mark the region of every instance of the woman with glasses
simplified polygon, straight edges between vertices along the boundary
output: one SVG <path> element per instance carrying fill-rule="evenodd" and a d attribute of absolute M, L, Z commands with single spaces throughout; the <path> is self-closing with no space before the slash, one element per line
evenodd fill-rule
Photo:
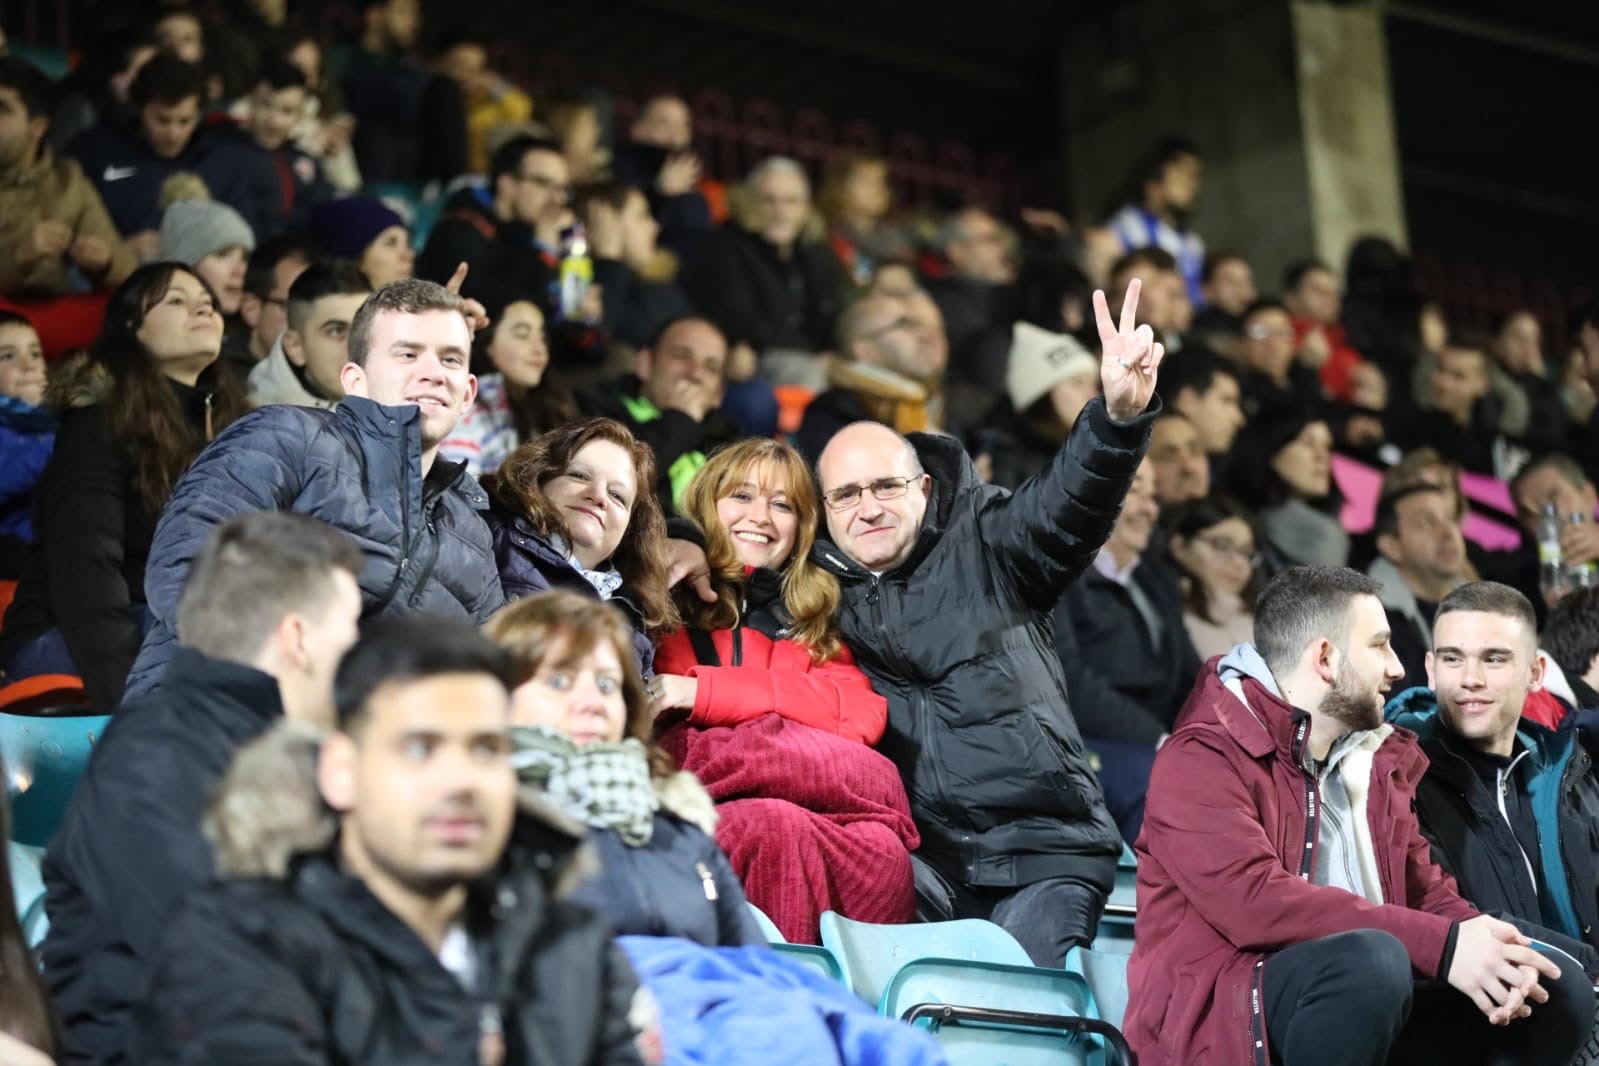
<path fill-rule="evenodd" d="M 647 675 L 654 658 L 653 639 L 676 628 L 679 618 L 668 592 L 669 567 L 664 519 L 654 492 L 655 466 L 652 453 L 621 424 L 611 419 L 590 419 L 552 430 L 512 453 L 495 474 L 482 479 L 491 501 L 486 518 L 491 530 L 497 564 L 508 600 L 555 588 L 567 588 L 618 607 L 632 625 L 635 663 Z"/>
<path fill-rule="evenodd" d="M 792 942 L 816 943 L 820 916 L 826 910 L 874 923 L 908 922 L 915 917 L 910 852 L 919 842 L 900 775 L 891 761 L 871 748 L 884 734 L 888 708 L 841 642 L 834 623 L 840 595 L 837 579 L 809 559 L 822 508 L 809 469 L 795 448 L 767 439 L 748 439 L 716 452 L 688 486 L 681 510 L 704 532 L 716 603 L 679 595 L 687 627 L 661 643 L 650 691 L 663 747 L 701 778 L 719 804 L 717 836 L 752 899 Z M 904 494 L 904 478 L 872 484 L 878 493 Z"/>
<path fill-rule="evenodd" d="M 1254 519 L 1241 505 L 1225 497 L 1210 497 L 1181 505 L 1165 517 L 1169 553 L 1182 572 L 1183 621 L 1194 646 L 1202 660 L 1225 653 L 1238 644 L 1253 642 L 1254 605 L 1262 583 Z"/>

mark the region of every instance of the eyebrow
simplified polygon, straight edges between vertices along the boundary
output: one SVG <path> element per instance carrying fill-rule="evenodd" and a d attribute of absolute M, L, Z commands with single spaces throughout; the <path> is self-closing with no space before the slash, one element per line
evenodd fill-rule
<path fill-rule="evenodd" d="M 1496 654 L 1514 657 L 1515 651 L 1510 647 L 1494 646 L 1481 649 L 1479 655 L 1491 655 Z M 1465 650 L 1454 646 L 1445 646 L 1434 650 L 1434 655 L 1450 654 L 1463 656 L 1467 654 Z"/>

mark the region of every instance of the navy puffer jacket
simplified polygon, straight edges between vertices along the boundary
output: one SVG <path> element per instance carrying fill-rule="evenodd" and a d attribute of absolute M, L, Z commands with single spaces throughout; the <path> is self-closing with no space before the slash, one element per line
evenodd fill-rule
<path fill-rule="evenodd" d="M 420 423 L 416 406 L 389 407 L 351 396 L 329 411 L 286 405 L 268 405 L 238 420 L 209 445 L 175 487 L 157 527 L 146 573 L 146 599 L 156 619 L 129 678 L 128 698 L 153 691 L 176 643 L 177 603 L 189 568 L 215 527 L 238 514 L 260 511 L 289 511 L 317 518 L 355 538 L 367 557 L 360 579 L 364 618 L 395 612 L 422 612 L 486 621 L 504 602 L 487 527 L 478 513 L 489 501 L 462 465 L 436 460 L 425 480 L 421 472 Z"/>

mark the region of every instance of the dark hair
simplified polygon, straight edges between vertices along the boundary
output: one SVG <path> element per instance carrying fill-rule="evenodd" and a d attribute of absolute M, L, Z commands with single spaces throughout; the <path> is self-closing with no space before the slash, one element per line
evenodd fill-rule
<path fill-rule="evenodd" d="M 1265 542 L 1265 536 L 1253 514 L 1240 503 L 1224 495 L 1213 495 L 1189 501 L 1163 511 L 1161 524 L 1169 538 L 1178 537 L 1188 541 L 1227 520 L 1238 519 L 1247 525 L 1258 552 Z M 1184 573 L 1183 601 L 1185 610 L 1212 624 L 1216 624 L 1206 592 L 1196 575 L 1187 572 L 1173 555 L 1173 560 Z M 1251 575 L 1240 596 L 1245 607 L 1253 611 L 1259 596 L 1264 575 L 1261 566 L 1252 567 Z"/>
<path fill-rule="evenodd" d="M 148 28 L 141 26 L 118 25 L 104 30 L 90 43 L 81 60 L 59 85 L 62 95 L 80 95 L 87 98 L 100 113 L 112 109 L 120 102 L 115 100 L 111 87 L 112 80 L 129 68 L 135 54 L 145 49 L 156 49 L 157 44 Z"/>
<path fill-rule="evenodd" d="M 1232 261 L 1241 261 L 1248 265 L 1248 258 L 1240 253 L 1230 250 L 1217 250 L 1206 255 L 1201 270 L 1200 278 L 1201 284 L 1207 284 L 1211 282 L 1217 270 L 1226 263 Z"/>
<path fill-rule="evenodd" d="M 48 77 L 31 64 L 15 56 L 0 56 L 0 88 L 10 88 L 16 91 L 29 118 L 50 118 L 54 108 L 56 94 L 54 85 Z"/>
<path fill-rule="evenodd" d="M 188 62 L 164 51 L 154 56 L 140 70 L 129 88 L 129 98 L 137 109 L 154 104 L 173 106 L 193 97 L 203 105 L 208 93 L 206 72 L 199 64 Z"/>
<path fill-rule="evenodd" d="M 289 328 L 302 333 L 316 301 L 331 296 L 356 295 L 370 296 L 373 290 L 365 274 L 352 261 L 333 259 L 321 259 L 311 262 L 290 287 L 286 311 Z"/>
<path fill-rule="evenodd" d="M 1138 169 L 1137 185 L 1134 198 L 1135 202 L 1142 202 L 1144 188 L 1147 184 L 1162 180 L 1168 167 L 1186 157 L 1202 158 L 1202 154 L 1193 142 L 1183 137 L 1167 135 L 1160 140 L 1143 159 Z"/>
<path fill-rule="evenodd" d="M 1324 262 L 1316 259 L 1302 259 L 1293 262 L 1285 269 L 1282 279 L 1282 288 L 1284 292 L 1296 291 L 1311 272 L 1321 271 L 1333 274 L 1332 268 Z"/>
<path fill-rule="evenodd" d="M 269 299 L 276 280 L 276 271 L 280 264 L 289 259 L 300 259 L 308 264 L 314 261 L 316 254 L 310 243 L 301 238 L 291 235 L 282 235 L 268 240 L 258 245 L 249 257 L 244 282 L 244 291 L 262 300 Z"/>
<path fill-rule="evenodd" d="M 1228 493 L 1258 512 L 1283 504 L 1293 498 L 1293 491 L 1272 465 L 1276 455 L 1315 422 L 1330 425 L 1324 413 L 1310 404 L 1286 403 L 1265 410 L 1245 424 L 1234 441 L 1225 466 L 1226 489 Z M 1337 515 L 1344 499 L 1337 480 L 1332 478 L 1328 495 L 1318 500 L 1306 501 L 1313 507 L 1333 516 Z"/>
<path fill-rule="evenodd" d="M 490 161 L 490 179 L 489 188 L 493 190 L 502 176 L 520 177 L 523 160 L 530 153 L 537 151 L 548 152 L 559 156 L 563 154 L 561 146 L 546 138 L 524 135 L 515 137 L 499 147 L 493 154 Z"/>
<path fill-rule="evenodd" d="M 1520 511 L 1519 499 L 1522 487 L 1531 476 L 1547 469 L 1555 470 L 1573 489 L 1582 489 L 1590 480 L 1584 467 L 1571 456 L 1561 452 L 1551 452 L 1534 459 L 1522 467 L 1510 481 L 1508 487 L 1513 506 Z"/>
<path fill-rule="evenodd" d="M 1580 678 L 1587 673 L 1599 651 L 1599 588 L 1586 588 L 1573 591 L 1561 599 L 1550 611 L 1543 634 L 1542 647 L 1569 678 Z"/>
<path fill-rule="evenodd" d="M 1280 300 L 1270 297 L 1261 297 L 1247 307 L 1240 316 L 1240 322 L 1247 323 L 1249 319 L 1262 312 L 1276 310 L 1286 315 L 1290 313 Z"/>
<path fill-rule="evenodd" d="M 263 62 L 254 82 L 256 86 L 265 85 L 273 92 L 294 88 L 306 89 L 309 93 L 311 88 L 302 70 L 285 58 L 277 57 L 270 57 Z"/>
<path fill-rule="evenodd" d="M 435 282 L 412 278 L 389 283 L 375 292 L 361 305 L 352 322 L 348 340 L 348 361 L 363 368 L 370 351 L 372 328 L 377 316 L 385 312 L 416 314 L 439 311 L 460 313 L 465 323 L 465 306 L 461 297 Z"/>
<path fill-rule="evenodd" d="M 1521 621 L 1536 648 L 1538 637 L 1536 610 L 1527 596 L 1515 588 L 1493 581 L 1475 581 L 1458 587 L 1446 595 L 1439 604 L 1435 616 L 1435 620 L 1451 612 L 1479 612 L 1493 614 Z"/>
<path fill-rule="evenodd" d="M 187 265 L 173 262 L 156 262 L 139 267 L 112 293 L 105 312 L 103 329 L 90 347 L 88 359 L 108 370 L 115 386 L 106 404 L 111 433 L 128 448 L 132 461 L 134 489 L 151 520 L 159 515 L 176 482 L 208 441 L 191 424 L 165 375 L 137 335 L 149 311 L 167 295 L 175 276 L 187 273 L 210 293 L 210 286 Z M 196 385 L 213 393 L 209 420 L 213 436 L 245 412 L 245 405 L 236 380 L 217 360 L 202 372 Z"/>
<path fill-rule="evenodd" d="M 0 328 L 8 326 L 23 326 L 38 331 L 31 319 L 19 312 L 6 309 L 0 309 Z"/>
<path fill-rule="evenodd" d="M 1239 373 L 1235 365 L 1209 350 L 1185 346 L 1181 354 L 1161 364 L 1159 379 L 1159 391 L 1163 397 L 1175 401 L 1184 389 L 1189 389 L 1203 397 L 1213 388 L 1217 376 L 1226 376 L 1238 381 Z"/>
<path fill-rule="evenodd" d="M 1451 328 L 1444 347 L 1449 350 L 1477 352 L 1488 365 L 1492 366 L 1489 353 L 1492 349 L 1490 339 L 1479 330 L 1468 327 Z"/>
<path fill-rule="evenodd" d="M 558 369 L 552 365 L 547 366 L 537 386 L 530 389 L 519 388 L 506 381 L 506 394 L 518 443 L 529 443 L 544 433 L 578 419 L 580 414 L 575 395 Z M 470 369 L 478 377 L 500 373 L 488 351 L 504 322 L 503 311 L 487 329 L 480 330 L 474 335 Z"/>
<path fill-rule="evenodd" d="M 449 674 L 482 674 L 493 678 L 509 692 L 518 680 L 512 656 L 463 619 L 423 614 L 381 616 L 363 624 L 360 638 L 342 660 L 335 675 L 334 691 L 338 731 L 348 734 L 358 733 L 366 724 L 373 694 L 386 685 L 422 681 Z"/>
<path fill-rule="evenodd" d="M 1293 566 L 1269 580 L 1256 605 L 1254 629 L 1256 648 L 1278 681 L 1292 671 L 1308 643 L 1325 638 L 1343 651 L 1348 640 L 1349 610 L 1357 596 L 1378 596 L 1382 585 L 1374 579 L 1348 567 L 1316 566 Z"/>
<path fill-rule="evenodd" d="M 596 418 L 560 426 L 517 448 L 494 474 L 482 479 L 491 496 L 512 513 L 524 517 L 541 536 L 565 535 L 565 520 L 544 495 L 546 483 L 565 473 L 574 455 L 593 440 L 609 441 L 630 453 L 636 477 L 636 494 L 627 528 L 610 561 L 638 602 L 646 631 L 655 636 L 676 629 L 679 619 L 667 585 L 669 566 L 665 522 L 656 493 L 657 472 L 653 452 L 616 419 Z"/>
<path fill-rule="evenodd" d="M 0 1032 L 17 1038 L 47 1055 L 53 1054 L 55 1049 L 55 1026 L 50 1005 L 38 967 L 32 957 L 18 916 L 10 862 L 0 863 Z M 8 793 L 0 792 L 0 838 L 9 841 L 12 827 Z M 0 779 L 10 784 L 11 778 L 0 756 Z"/>
<path fill-rule="evenodd" d="M 1448 497 L 1452 495 L 1449 490 L 1426 482 L 1417 482 L 1394 489 L 1382 495 L 1378 502 L 1373 533 L 1376 537 L 1399 535 L 1399 504 L 1405 500 L 1426 493 L 1435 493 Z"/>
<path fill-rule="evenodd" d="M 1086 321 L 1092 318 L 1086 309 L 1094 287 L 1085 274 L 1072 262 L 1057 257 L 1033 258 L 1023 264 L 1015 285 L 1017 305 L 1013 317 L 1056 333 L 1069 333 L 1062 315 L 1062 307 L 1070 298 L 1083 301 Z"/>
<path fill-rule="evenodd" d="M 697 314 L 687 314 L 670 318 L 657 328 L 644 346 L 642 350 L 656 351 L 667 335 L 679 326 L 686 323 L 695 322 L 702 323 L 713 330 L 727 343 L 725 332 L 713 320 Z"/>
<path fill-rule="evenodd" d="M 586 221 L 588 211 L 595 203 L 604 204 L 619 212 L 625 209 L 627 202 L 634 194 L 643 195 L 643 191 L 638 186 L 614 180 L 606 180 L 586 183 L 580 186 L 575 190 L 573 199 L 574 211 L 577 217 Z"/>
<path fill-rule="evenodd" d="M 285 616 L 294 613 L 314 615 L 324 611 L 333 593 L 333 574 L 341 569 L 358 579 L 366 561 L 362 550 L 349 536 L 313 518 L 287 512 L 253 512 L 233 518 L 214 529 L 188 575 L 178 606 L 179 641 L 213 658 L 249 663 Z"/>
<path fill-rule="evenodd" d="M 1177 260 L 1170 252 L 1155 246 L 1147 246 L 1126 252 L 1112 263 L 1109 277 L 1114 278 L 1145 265 L 1156 272 L 1169 272 L 1178 270 Z"/>

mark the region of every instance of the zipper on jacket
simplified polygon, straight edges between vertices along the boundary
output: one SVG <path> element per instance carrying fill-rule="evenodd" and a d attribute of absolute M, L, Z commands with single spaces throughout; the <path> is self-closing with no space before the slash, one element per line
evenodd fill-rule
<path fill-rule="evenodd" d="M 1318 835 L 1320 809 L 1319 792 L 1315 776 L 1304 767 L 1304 746 L 1308 738 L 1309 720 L 1307 716 L 1300 721 L 1295 730 L 1292 749 L 1296 765 L 1303 776 L 1305 787 L 1306 828 L 1300 868 L 1300 875 L 1303 880 L 1313 881 L 1315 851 Z"/>
<path fill-rule="evenodd" d="M 705 897 L 709 902 L 716 902 L 719 897 L 713 874 L 704 862 L 695 862 L 695 869 L 701 879 Z"/>
<path fill-rule="evenodd" d="M 436 566 L 440 551 L 438 532 L 434 519 L 431 514 L 426 518 L 425 527 L 429 535 L 430 553 L 413 588 L 412 599 L 413 604 L 417 603 L 417 598 L 422 594 Z M 434 504 L 435 508 L 441 505 L 437 499 Z"/>
<path fill-rule="evenodd" d="M 1250 987 L 1250 1027 L 1249 1038 L 1256 1066 L 1269 1066 L 1269 1055 L 1266 1043 L 1266 1033 L 1263 1002 L 1264 996 L 1263 979 L 1265 959 L 1262 955 L 1254 964 Z"/>

